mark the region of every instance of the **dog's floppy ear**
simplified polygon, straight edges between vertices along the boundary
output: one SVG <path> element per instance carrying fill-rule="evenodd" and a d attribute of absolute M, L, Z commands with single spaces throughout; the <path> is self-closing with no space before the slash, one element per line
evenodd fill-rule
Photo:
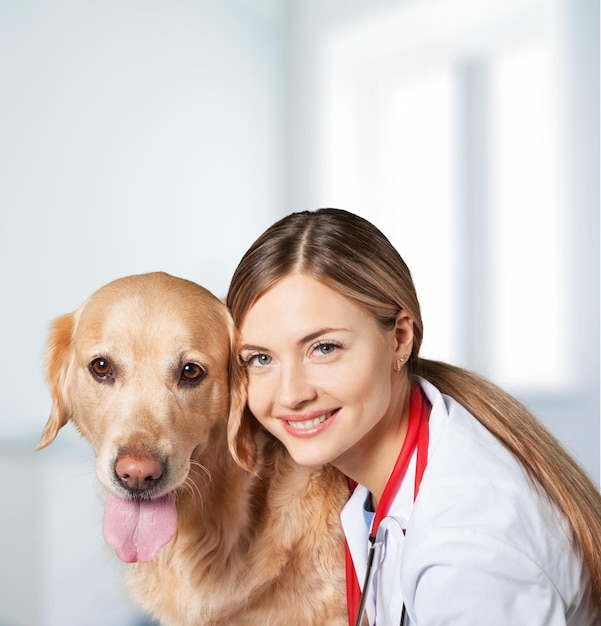
<path fill-rule="evenodd" d="M 250 413 L 246 405 L 247 397 L 247 376 L 246 371 L 242 364 L 238 353 L 239 335 L 232 321 L 230 329 L 230 368 L 229 375 L 230 397 L 229 412 L 227 430 L 228 446 L 235 461 L 243 468 L 251 472 L 255 472 L 257 460 L 257 448 L 255 440 L 255 436 L 257 429 L 257 422 Z"/>
<path fill-rule="evenodd" d="M 35 449 L 39 450 L 50 444 L 56 437 L 60 428 L 66 424 L 69 418 L 69 410 L 65 397 L 65 389 L 66 377 L 72 349 L 72 339 L 75 317 L 72 312 L 55 319 L 51 326 L 47 344 L 46 378 L 52 397 L 52 406 L 50 415 L 41 438 Z"/>

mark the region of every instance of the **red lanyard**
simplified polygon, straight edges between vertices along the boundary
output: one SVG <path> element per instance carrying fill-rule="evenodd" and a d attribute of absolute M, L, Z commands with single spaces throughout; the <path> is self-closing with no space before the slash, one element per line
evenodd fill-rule
<path fill-rule="evenodd" d="M 429 406 L 422 393 L 418 383 L 412 385 L 410 403 L 410 413 L 407 433 L 400 452 L 392 472 L 387 482 L 375 513 L 370 532 L 370 543 L 374 543 L 379 524 L 386 515 L 403 479 L 414 451 L 417 447 L 417 456 L 414 492 L 414 500 L 417 496 L 420 484 L 426 466 L 429 436 L 428 420 L 430 411 Z M 346 542 L 346 580 L 349 626 L 354 626 L 361 601 L 361 589 L 357 578 L 349 548 Z"/>

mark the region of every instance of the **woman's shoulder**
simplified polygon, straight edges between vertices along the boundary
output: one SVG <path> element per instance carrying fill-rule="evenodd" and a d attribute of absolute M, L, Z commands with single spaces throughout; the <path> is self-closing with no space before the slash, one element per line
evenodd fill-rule
<path fill-rule="evenodd" d="M 530 495 L 533 485 L 525 471 L 513 454 L 485 427 L 458 402 L 449 396 L 441 393 L 428 381 L 420 380 L 421 387 L 432 406 L 430 421 L 430 440 L 428 458 L 428 469 L 435 468 L 439 474 L 438 478 L 449 481 L 472 482 L 476 485 L 494 484 L 501 488 L 504 484 L 511 489 L 525 489 Z"/>
<path fill-rule="evenodd" d="M 527 563 L 558 586 L 565 599 L 581 587 L 582 568 L 580 559 L 573 549 L 567 522 L 537 483 L 530 478 L 517 460 L 499 440 L 453 399 L 440 393 L 429 383 L 422 381 L 422 386 L 432 405 L 430 430 L 431 434 L 428 463 L 407 530 L 407 539 L 412 536 L 421 546 L 424 558 L 429 552 L 424 546 L 431 544 L 440 546 L 437 542 L 468 546 L 473 543 L 485 554 L 488 550 L 502 570 L 503 558 L 514 567 L 525 568 Z"/>
<path fill-rule="evenodd" d="M 456 401 L 439 393 L 431 384 L 425 382 L 424 389 L 432 403 L 431 422 L 431 440 L 427 466 L 419 493 L 429 504 L 420 514 L 420 507 L 416 506 L 416 513 L 422 518 L 422 522 L 437 527 L 464 527 L 507 543 L 532 556 L 544 554 L 552 558 L 551 552 L 561 553 L 570 548 L 571 540 L 566 520 L 551 502 L 540 486 L 530 476 L 511 452 L 491 433 Z"/>

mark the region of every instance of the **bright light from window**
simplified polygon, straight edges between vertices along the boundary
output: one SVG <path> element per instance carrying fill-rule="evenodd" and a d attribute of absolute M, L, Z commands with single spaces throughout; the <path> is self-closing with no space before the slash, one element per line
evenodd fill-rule
<path fill-rule="evenodd" d="M 567 269 L 561 261 L 570 257 L 562 247 L 567 240 L 562 171 L 557 161 L 560 148 L 558 99 L 557 12 L 551 0 L 509 0 L 503 3 L 483 0 L 431 0 L 405 5 L 365 23 L 345 28 L 331 37 L 324 51 L 321 120 L 321 203 L 353 210 L 374 222 L 389 237 L 411 268 L 422 306 L 425 331 L 422 355 L 476 369 L 513 393 L 561 393 L 570 385 Z"/>
<path fill-rule="evenodd" d="M 421 303 L 425 332 L 421 355 L 444 360 L 456 360 L 457 286 L 457 262 L 454 175 L 453 166 L 455 103 L 455 85 L 449 68 L 445 65 L 399 76 L 387 71 L 351 75 L 340 72 L 333 73 L 337 78 L 329 82 L 323 138 L 322 196 L 326 205 L 349 209 L 365 217 L 377 225 L 397 248 L 411 270 Z"/>
<path fill-rule="evenodd" d="M 553 90 L 554 81 L 552 51 L 544 39 L 527 42 L 502 51 L 490 64 L 491 100 L 493 104 L 492 222 L 490 235 L 492 250 L 492 280 L 495 288 L 491 292 L 493 376 L 502 384 L 513 389 L 557 389 L 569 382 L 568 344 L 565 340 L 568 315 L 566 268 L 560 262 L 567 256 L 562 248 L 570 238 L 563 220 L 561 184 L 557 160 L 558 148 L 557 95 Z"/>

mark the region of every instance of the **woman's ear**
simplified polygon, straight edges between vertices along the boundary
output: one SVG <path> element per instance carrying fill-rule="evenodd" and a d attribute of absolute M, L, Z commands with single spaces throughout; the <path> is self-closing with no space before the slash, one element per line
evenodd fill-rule
<path fill-rule="evenodd" d="M 405 309 L 401 308 L 396 315 L 395 328 L 394 330 L 396 343 L 395 348 L 395 356 L 398 360 L 400 358 L 406 360 L 412 354 L 414 335 L 414 320 Z"/>

